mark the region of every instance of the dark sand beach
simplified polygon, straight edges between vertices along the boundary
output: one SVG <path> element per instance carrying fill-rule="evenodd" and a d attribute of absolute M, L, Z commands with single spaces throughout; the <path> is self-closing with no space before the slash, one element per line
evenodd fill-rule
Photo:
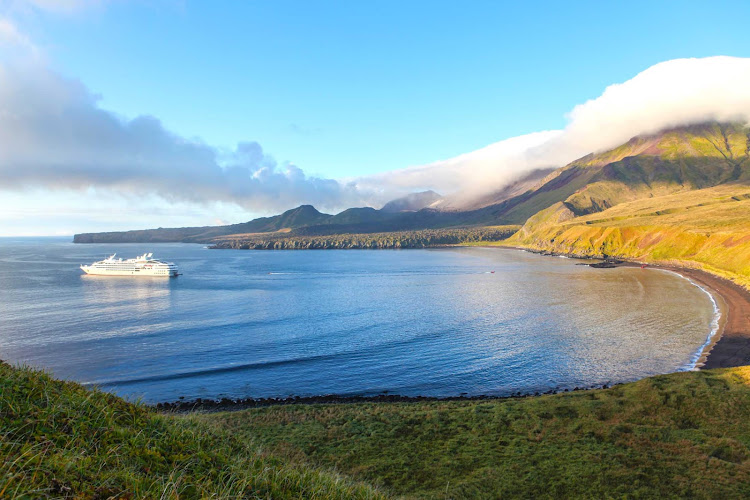
<path fill-rule="evenodd" d="M 715 339 L 709 347 L 699 366 L 701 369 L 722 368 L 750 365 L 750 291 L 731 281 L 701 270 L 683 267 L 664 265 L 654 265 L 649 264 L 648 268 L 668 270 L 684 276 L 712 293 L 715 297 L 722 301 L 720 307 L 723 316 L 721 320 L 720 329 Z M 633 267 L 641 267 L 639 262 L 626 262 L 621 265 Z"/>
<path fill-rule="evenodd" d="M 719 332 L 720 337 L 709 353 L 706 361 L 702 368 L 706 369 L 750 365 L 750 292 L 742 287 L 728 280 L 700 270 L 663 266 L 657 267 L 677 272 L 719 295 L 724 300 L 726 318 L 724 319 L 723 330 Z"/>
<path fill-rule="evenodd" d="M 750 365 L 750 291 L 731 281 L 702 270 L 684 267 L 666 265 L 648 264 L 649 268 L 662 269 L 674 272 L 690 279 L 710 292 L 724 303 L 720 305 L 722 313 L 720 328 L 716 338 L 708 348 L 699 365 L 701 369 L 723 368 Z M 615 267 L 620 265 L 634 267 L 641 267 L 642 263 L 635 261 L 616 261 Z M 506 247 L 514 250 L 531 251 L 535 253 L 542 253 L 520 247 Z M 572 254 L 572 258 L 582 258 Z"/>

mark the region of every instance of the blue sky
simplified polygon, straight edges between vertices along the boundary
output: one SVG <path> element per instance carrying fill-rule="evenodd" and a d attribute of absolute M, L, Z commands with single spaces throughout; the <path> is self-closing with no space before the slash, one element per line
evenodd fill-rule
<path fill-rule="evenodd" d="M 97 105 L 126 121 L 145 114 L 157 118 L 168 132 L 199 141 L 230 156 L 241 141 L 256 141 L 281 167 L 289 161 L 309 175 L 333 180 L 355 178 L 448 159 L 508 138 L 539 131 L 564 129 L 573 107 L 600 96 L 607 86 L 626 81 L 657 63 L 679 58 L 724 55 L 748 57 L 750 2 L 636 2 L 439 2 L 351 1 L 157 2 L 135 1 L 93 2 L 68 0 L 65 8 L 51 8 L 45 0 L 21 1 L 1 2 L 2 14 L 34 48 L 34 54 L 14 50 L 13 59 L 38 57 L 51 72 L 78 82 L 100 98 Z M 76 205 L 79 195 L 48 191 L 42 190 L 5 196 L 20 213 L 0 234 L 20 234 L 23 216 L 29 221 L 29 234 L 101 229 L 104 224 L 85 217 L 85 201 L 63 222 L 39 217 L 37 207 L 65 203 Z M 234 222 L 277 211 L 280 204 L 246 206 L 193 204 L 190 218 L 170 218 L 168 204 L 149 200 L 143 206 L 163 208 L 167 215 L 152 225 Z M 117 228 L 149 226 L 147 210 L 127 212 L 128 200 L 119 200 L 115 208 L 126 211 Z M 25 200 L 35 207 L 35 215 L 17 208 Z M 90 200 L 104 207 L 107 196 L 99 193 Z"/>
<path fill-rule="evenodd" d="M 501 139 L 539 130 L 561 128 L 572 106 L 597 96 L 607 85 L 625 80 L 656 63 L 673 58 L 718 55 L 750 55 L 750 37 L 747 33 L 750 2 L 719 2 L 706 9 L 706 2 L 316 2 L 250 2 L 165 2 L 155 7 L 145 2 L 116 2 L 72 14 L 44 13 L 35 20 L 33 35 L 62 73 L 78 78 L 102 97 L 101 106 L 126 115 L 151 114 L 160 118 L 168 128 L 186 136 L 198 136 L 210 144 L 231 147 L 241 140 L 256 140 L 278 160 L 291 160 L 309 172 L 334 177 L 365 174 L 435 161 L 473 150 Z"/>

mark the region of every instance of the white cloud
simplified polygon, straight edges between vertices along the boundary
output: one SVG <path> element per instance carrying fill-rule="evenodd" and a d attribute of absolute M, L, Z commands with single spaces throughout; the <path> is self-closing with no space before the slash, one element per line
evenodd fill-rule
<path fill-rule="evenodd" d="M 14 23 L 10 19 L 6 18 L 0 17 L 0 46 L 1 46 L 15 50 L 31 51 L 33 55 L 38 51 L 36 47 L 27 36 L 20 32 Z"/>
<path fill-rule="evenodd" d="M 616 146 L 637 135 L 652 133 L 670 127 L 712 120 L 723 121 L 747 121 L 750 117 L 750 58 L 718 56 L 706 58 L 675 59 L 654 65 L 626 82 L 609 86 L 600 97 L 574 107 L 569 116 L 570 121 L 562 138 L 568 147 L 587 152 L 596 151 Z"/>
<path fill-rule="evenodd" d="M 80 82 L 64 78 L 39 64 L 21 65 L 0 65 L 0 134 L 3 138 L 3 146 L 0 150 L 0 188 L 11 189 L 42 187 L 48 189 L 85 190 L 89 188 L 103 188 L 132 195 L 156 194 L 169 201 L 186 201 L 196 203 L 231 202 L 248 209 L 260 211 L 282 210 L 303 202 L 315 204 L 322 208 L 359 204 L 363 201 L 358 191 L 335 180 L 306 176 L 300 168 L 288 163 L 280 165 L 255 142 L 240 142 L 235 150 L 221 153 L 206 144 L 178 136 L 165 129 L 156 118 L 147 115 L 126 120 L 98 107 L 96 98 Z"/>
<path fill-rule="evenodd" d="M 670 127 L 713 120 L 724 121 L 750 121 L 750 58 L 718 56 L 706 58 L 677 59 L 656 64 L 625 82 L 607 87 L 601 96 L 574 107 L 568 116 L 569 123 L 564 130 L 541 132 L 504 140 L 474 152 L 436 163 L 394 171 L 360 180 L 362 184 L 380 184 L 381 188 L 392 186 L 400 189 L 429 187 L 443 193 L 459 191 L 480 194 L 495 190 L 525 172 L 544 166 L 562 166 L 584 155 L 618 146 L 636 135 L 652 133 Z"/>
<path fill-rule="evenodd" d="M 515 137 L 492 144 L 481 149 L 446 160 L 379 174 L 355 180 L 358 185 L 373 191 L 406 192 L 421 189 L 433 189 L 442 193 L 461 193 L 463 198 L 479 195 L 499 188 L 515 180 L 522 174 L 531 170 L 548 167 L 556 160 L 536 153 L 536 148 L 558 137 L 561 131 L 542 131 Z"/>
<path fill-rule="evenodd" d="M 534 168 L 563 165 L 583 155 L 619 145 L 637 134 L 654 132 L 667 127 L 710 120 L 749 120 L 750 112 L 750 58 L 714 57 L 701 59 L 680 59 L 657 64 L 623 83 L 610 86 L 598 97 L 573 108 L 564 130 L 543 131 L 512 138 L 448 160 L 355 179 L 336 180 L 308 176 L 298 167 L 290 163 L 279 164 L 255 142 L 243 142 L 231 151 L 220 151 L 202 142 L 181 137 L 165 129 L 156 117 L 141 116 L 128 120 L 100 108 L 96 97 L 80 82 L 62 77 L 37 61 L 23 65 L 0 64 L 0 136 L 4 137 L 0 153 L 0 190 L 40 189 L 85 192 L 90 189 L 107 190 L 129 196 L 157 196 L 171 203 L 213 204 L 230 203 L 258 213 L 276 212 L 307 202 L 330 212 L 350 206 L 376 206 L 406 192 L 430 188 L 444 194 L 459 193 L 471 197 L 495 190 Z M 0 41 L 19 39 L 18 30 L 0 24 Z"/>

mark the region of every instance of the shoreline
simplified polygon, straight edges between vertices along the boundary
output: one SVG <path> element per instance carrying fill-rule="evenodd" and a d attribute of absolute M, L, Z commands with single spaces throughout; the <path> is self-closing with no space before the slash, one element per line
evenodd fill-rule
<path fill-rule="evenodd" d="M 505 395 L 493 395 L 425 396 L 411 396 L 383 393 L 376 395 L 346 395 L 328 394 L 324 395 L 257 398 L 252 397 L 235 399 L 223 398 L 219 400 L 198 398 L 193 400 L 181 400 L 155 403 L 147 405 L 160 412 L 177 414 L 196 412 L 210 413 L 217 412 L 233 411 L 274 406 L 327 404 L 390 403 L 411 403 L 461 401 L 466 402 L 511 400 L 548 395 L 606 389 L 632 382 L 617 382 L 615 383 L 552 389 L 542 392 L 538 391 L 524 392 L 519 391 Z"/>
<path fill-rule="evenodd" d="M 718 323 L 699 350 L 687 371 L 750 365 L 750 292 L 729 280 L 703 270 L 663 264 L 647 264 L 648 268 L 674 273 L 687 280 L 710 296 L 718 313 Z M 315 404 L 392 403 L 413 403 L 420 402 L 505 400 L 576 391 L 603 389 L 609 385 L 600 385 L 560 389 L 543 392 L 515 393 L 505 396 L 482 395 L 468 396 L 464 395 L 447 397 L 407 396 L 392 394 L 383 394 L 372 396 L 345 396 L 333 394 L 302 397 L 226 399 L 216 400 L 202 399 L 162 402 L 151 405 L 160 412 L 185 413 L 194 411 L 209 412 L 230 411 L 280 405 Z M 501 248 L 531 252 L 551 256 L 560 256 L 584 260 L 603 260 L 596 258 L 544 253 L 522 248 L 488 245 L 487 248 Z M 623 260 L 611 266 L 601 266 L 601 268 L 622 267 L 640 268 L 643 263 Z M 621 385 L 616 383 L 610 386 Z"/>
<path fill-rule="evenodd" d="M 689 370 L 698 370 L 704 366 L 710 352 L 721 337 L 727 320 L 727 305 L 722 296 L 716 292 L 709 288 L 696 282 L 692 279 L 677 272 L 670 270 L 657 268 L 657 270 L 673 274 L 687 280 L 691 284 L 699 289 L 708 296 L 712 303 L 714 312 L 714 318 L 711 323 L 711 331 L 704 343 L 694 356 Z"/>
<path fill-rule="evenodd" d="M 708 338 L 696 363 L 696 369 L 726 368 L 750 365 L 750 291 L 728 279 L 701 269 L 658 263 L 646 263 L 637 261 L 613 258 L 617 260 L 616 264 L 600 267 L 605 269 L 611 267 L 640 267 L 645 264 L 649 268 L 673 272 L 690 281 L 710 295 L 718 308 L 720 316 L 718 330 Z M 541 251 L 521 247 L 498 245 L 486 245 L 487 248 L 503 248 L 539 254 L 545 256 L 560 256 L 573 259 L 602 261 L 602 258 Z"/>
<path fill-rule="evenodd" d="M 648 265 L 654 268 L 674 272 L 690 280 L 719 299 L 718 304 L 722 317 L 720 321 L 719 330 L 704 349 L 703 362 L 699 369 L 723 368 L 750 365 L 750 292 L 730 280 L 712 274 L 702 270 L 666 265 Z M 631 265 L 641 265 L 636 263 L 627 263 Z"/>
<path fill-rule="evenodd" d="M 672 266 L 649 265 L 648 268 L 672 274 L 686 280 L 691 284 L 699 289 L 709 297 L 714 307 L 714 319 L 711 323 L 712 327 L 711 331 L 704 342 L 691 361 L 691 364 L 686 371 L 698 370 L 704 368 L 710 354 L 714 347 L 722 337 L 727 323 L 729 306 L 723 295 L 715 285 L 708 285 L 705 281 L 689 275 L 685 273 L 685 269 Z M 630 262 L 626 262 L 616 267 L 642 268 L 640 264 Z"/>

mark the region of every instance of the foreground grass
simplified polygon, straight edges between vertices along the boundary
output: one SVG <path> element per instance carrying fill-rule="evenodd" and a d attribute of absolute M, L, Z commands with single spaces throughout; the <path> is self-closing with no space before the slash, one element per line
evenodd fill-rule
<path fill-rule="evenodd" d="M 613 388 L 522 399 L 490 401 L 298 406 L 281 406 L 191 417 L 211 424 L 296 461 L 330 467 L 404 495 L 434 498 L 557 498 L 576 497 L 599 498 L 617 497 L 640 498 L 750 498 L 750 366 L 732 369 L 682 373 L 656 377 Z"/>
<path fill-rule="evenodd" d="M 673 497 L 734 498 L 750 497 L 750 367 L 666 375 L 608 389 L 511 400 L 368 404 L 280 406 L 218 414 L 166 415 L 72 383 L 57 381 L 42 373 L 0 364 L 0 498 L 379 498 L 385 495 L 355 479 L 366 480 L 384 490 L 411 497 L 450 498 L 540 497 L 639 498 Z M 350 480 L 329 471 L 334 469 L 354 477 Z"/>
<path fill-rule="evenodd" d="M 76 384 L 57 381 L 42 373 L 24 369 L 16 369 L 0 362 L 0 498 L 327 498 L 377 498 L 381 496 L 374 489 L 307 466 L 290 466 L 286 462 L 260 453 L 234 437 L 193 420 L 161 415 L 143 406 L 130 404 L 112 395 L 85 389 Z"/>

